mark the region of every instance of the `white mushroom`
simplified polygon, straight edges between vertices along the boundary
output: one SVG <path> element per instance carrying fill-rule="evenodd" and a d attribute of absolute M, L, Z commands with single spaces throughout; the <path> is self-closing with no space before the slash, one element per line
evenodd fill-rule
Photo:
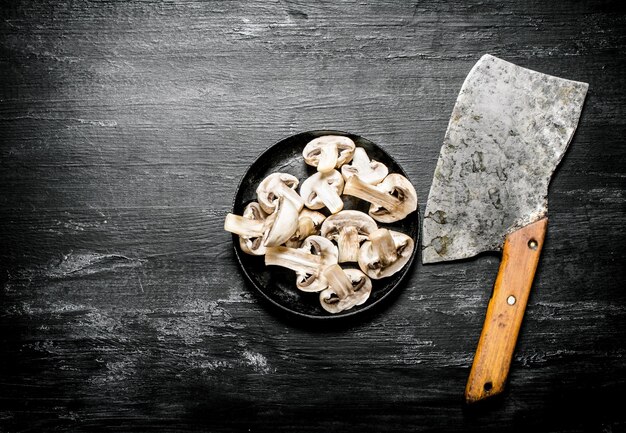
<path fill-rule="evenodd" d="M 352 210 L 344 210 L 327 218 L 322 225 L 321 230 L 321 235 L 333 241 L 337 242 L 339 253 L 338 263 L 351 262 L 357 262 L 360 244 L 365 241 L 370 233 L 377 229 L 377 224 L 372 218 L 363 212 Z"/>
<path fill-rule="evenodd" d="M 329 172 L 336 168 L 338 168 L 352 159 L 355 148 L 354 142 L 350 138 L 343 136 L 327 135 L 316 138 L 308 143 L 305 147 L 302 153 L 306 164 L 317 167 L 317 171 L 324 173 Z"/>
<path fill-rule="evenodd" d="M 302 208 L 298 217 L 298 227 L 296 231 L 286 243 L 286 246 L 294 248 L 299 248 L 304 240 L 311 235 L 320 235 L 321 226 L 327 216 L 319 212 L 310 210 L 306 208 Z"/>
<path fill-rule="evenodd" d="M 381 182 L 388 174 L 388 168 L 382 163 L 374 160 L 370 160 L 364 148 L 359 147 L 355 149 L 353 160 L 351 165 L 343 165 L 341 168 L 341 173 L 346 181 L 351 177 L 356 175 L 364 182 L 370 184 L 375 185 Z"/>
<path fill-rule="evenodd" d="M 245 253 L 255 255 L 261 255 L 265 254 L 265 247 L 262 240 L 263 234 L 267 231 L 266 214 L 257 202 L 251 202 L 244 208 L 243 215 L 241 216 L 230 213 L 225 217 L 224 228 L 225 230 L 239 235 L 240 247 Z"/>
<path fill-rule="evenodd" d="M 412 254 L 414 246 L 414 242 L 412 238 L 402 233 L 382 228 L 371 233 L 368 240 L 360 248 L 358 261 L 360 269 L 372 279 L 378 279 L 388 277 L 399 271 L 409 260 Z"/>
<path fill-rule="evenodd" d="M 264 237 L 263 242 L 265 246 L 270 247 L 281 245 L 289 240 L 298 228 L 298 215 L 299 211 L 291 200 L 284 197 L 280 197 L 276 206 L 274 213 L 268 216 L 267 220 L 270 227 Z"/>
<path fill-rule="evenodd" d="M 230 213 L 226 216 L 224 224 L 224 230 L 240 235 L 240 244 L 244 252 L 256 255 L 262 255 L 266 252 L 259 246 L 277 246 L 289 240 L 298 227 L 298 211 L 292 202 L 281 196 L 276 207 L 276 212 L 268 216 L 264 213 L 258 204 L 253 202 L 248 205 L 244 211 L 244 215 L 240 216 Z"/>
<path fill-rule="evenodd" d="M 267 248 L 265 259 L 265 264 L 285 267 L 297 272 L 296 286 L 301 290 L 307 292 L 318 292 L 327 288 L 327 281 L 323 276 L 323 272 L 326 267 L 337 263 L 338 252 L 336 247 L 327 239 L 316 235 L 306 238 L 301 248 L 291 248 L 282 246 Z"/>
<path fill-rule="evenodd" d="M 413 186 L 409 180 L 400 174 L 392 173 L 387 176 L 380 184 L 373 186 L 364 182 L 356 176 L 350 177 L 346 183 L 343 192 L 344 194 L 354 196 L 369 202 L 372 204 L 368 212 L 371 217 L 380 222 L 387 223 L 398 221 L 404 218 L 409 214 L 417 209 L 417 195 Z"/>
<path fill-rule="evenodd" d="M 331 265 L 325 269 L 323 275 L 328 282 L 328 288 L 324 290 L 320 293 L 320 302 L 322 307 L 327 311 L 334 314 L 352 308 L 356 305 L 360 305 L 366 302 L 370 295 L 372 286 L 371 280 L 363 273 L 356 269 L 348 269 L 344 270 L 338 265 Z"/>
<path fill-rule="evenodd" d="M 336 170 L 332 170 L 331 172 L 325 173 L 318 172 L 306 179 L 302 184 L 300 190 L 300 194 L 306 206 L 311 209 L 317 210 L 326 206 L 332 214 L 339 212 L 343 207 L 343 202 L 340 196 L 344 187 L 344 180 L 340 173 Z"/>
<path fill-rule="evenodd" d="M 279 197 L 284 197 L 292 202 L 299 213 L 303 206 L 303 201 L 296 191 L 299 181 L 295 176 L 287 173 L 274 173 L 267 176 L 259 185 L 256 190 L 258 201 L 262 209 L 268 214 L 274 213 Z"/>

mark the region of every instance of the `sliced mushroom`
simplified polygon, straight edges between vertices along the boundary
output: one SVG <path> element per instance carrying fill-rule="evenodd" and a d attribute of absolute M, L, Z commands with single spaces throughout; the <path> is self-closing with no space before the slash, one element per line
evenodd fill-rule
<path fill-rule="evenodd" d="M 370 160 L 364 148 L 359 147 L 355 149 L 353 160 L 351 165 L 343 165 L 341 168 L 341 173 L 346 181 L 353 176 L 358 176 L 363 182 L 374 185 L 380 183 L 388 174 L 388 168 L 382 163 L 374 160 Z"/>
<path fill-rule="evenodd" d="M 328 288 L 324 290 L 320 293 L 320 302 L 322 307 L 327 311 L 334 314 L 344 311 L 366 302 L 370 295 L 372 286 L 371 280 L 363 273 L 356 269 L 349 269 L 343 270 L 340 266 L 335 264 L 326 268 L 323 275 L 328 282 Z"/>
<path fill-rule="evenodd" d="M 296 285 L 300 290 L 307 292 L 318 292 L 327 288 L 327 282 L 323 274 L 324 269 L 332 264 L 336 264 L 338 255 L 336 247 L 327 239 L 316 235 L 306 238 L 301 248 L 291 248 L 282 246 L 267 248 L 265 259 L 265 264 L 285 267 L 296 271 L 297 276 Z"/>
<path fill-rule="evenodd" d="M 244 209 L 242 216 L 229 213 L 225 218 L 224 227 L 225 230 L 239 235 L 240 247 L 245 253 L 255 255 L 261 255 L 265 254 L 265 247 L 262 239 L 264 234 L 267 230 L 266 214 L 257 202 L 250 202 Z"/>
<path fill-rule="evenodd" d="M 298 227 L 296 231 L 286 243 L 286 246 L 294 248 L 299 248 L 304 240 L 311 235 L 320 235 L 321 226 L 327 216 L 319 212 L 303 208 L 298 217 Z"/>
<path fill-rule="evenodd" d="M 317 171 L 324 173 L 329 172 L 336 168 L 340 167 L 351 160 L 353 156 L 355 148 L 354 142 L 350 138 L 343 136 L 327 135 L 316 138 L 308 143 L 303 150 L 303 155 L 305 162 L 309 165 L 317 167 Z"/>
<path fill-rule="evenodd" d="M 417 194 L 411 182 L 405 177 L 399 174 L 393 173 L 387 176 L 380 184 L 373 186 L 364 182 L 357 176 L 350 177 L 346 183 L 343 192 L 344 194 L 354 196 L 369 202 L 372 204 L 368 212 L 371 217 L 380 222 L 387 223 L 398 221 L 404 218 L 409 214 L 417 209 Z"/>
<path fill-rule="evenodd" d="M 326 206 L 332 214 L 339 212 L 343 207 L 343 202 L 340 196 L 344 187 L 344 180 L 340 173 L 336 170 L 332 170 L 331 172 L 325 173 L 318 172 L 306 179 L 302 184 L 300 190 L 300 194 L 306 206 L 311 209 L 315 210 L 320 209 Z"/>
<path fill-rule="evenodd" d="M 358 261 L 360 269 L 372 279 L 378 279 L 387 277 L 392 275 L 399 271 L 409 260 L 413 251 L 414 246 L 414 242 L 412 238 L 402 233 L 382 228 L 380 228 L 370 234 L 369 239 L 360 248 Z"/>
<path fill-rule="evenodd" d="M 278 200 L 276 211 L 268 217 L 257 202 L 250 203 L 244 210 L 244 215 L 240 216 L 229 213 L 226 217 L 224 224 L 224 230 L 240 235 L 240 245 L 243 251 L 250 254 L 259 255 L 265 254 L 265 249 L 260 246 L 277 246 L 289 240 L 298 227 L 298 211 L 290 200 L 282 197 Z"/>
<path fill-rule="evenodd" d="M 343 210 L 327 218 L 322 225 L 321 230 L 321 235 L 333 241 L 337 242 L 339 253 L 338 263 L 351 262 L 357 262 L 360 244 L 366 240 L 370 233 L 377 229 L 377 224 L 372 218 L 363 212 L 352 210 Z"/>
<path fill-rule="evenodd" d="M 303 206 L 303 201 L 296 191 L 299 181 L 295 176 L 287 173 L 274 173 L 267 176 L 259 185 L 256 190 L 258 201 L 262 209 L 268 214 L 274 213 L 279 197 L 284 197 L 292 202 L 299 212 Z"/>
<path fill-rule="evenodd" d="M 283 196 L 279 198 L 274 213 L 268 216 L 267 221 L 270 226 L 264 237 L 263 242 L 266 247 L 272 247 L 280 245 L 288 241 L 293 235 L 298 228 L 298 218 L 299 210 L 291 200 Z"/>

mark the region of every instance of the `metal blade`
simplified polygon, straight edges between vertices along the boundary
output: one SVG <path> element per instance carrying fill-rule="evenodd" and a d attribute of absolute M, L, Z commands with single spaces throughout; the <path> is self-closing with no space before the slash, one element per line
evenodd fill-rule
<path fill-rule="evenodd" d="M 436 168 L 425 212 L 423 236 L 423 262 L 427 263 L 467 258 L 484 251 L 500 251 L 506 234 L 541 218 L 547 214 L 547 191 L 551 176 L 563 156 L 576 129 L 588 87 L 586 83 L 567 80 L 523 68 L 486 54 L 475 65 L 464 82 L 453 110 Z"/>

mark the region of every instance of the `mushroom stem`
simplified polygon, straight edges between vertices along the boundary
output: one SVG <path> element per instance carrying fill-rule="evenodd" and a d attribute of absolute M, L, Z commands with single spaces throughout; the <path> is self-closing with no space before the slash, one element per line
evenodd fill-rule
<path fill-rule="evenodd" d="M 353 176 L 358 176 L 361 181 L 369 184 L 376 185 L 382 181 L 388 174 L 388 168 L 383 164 L 376 161 L 370 160 L 365 150 L 360 147 L 356 147 L 351 165 L 345 165 L 341 167 L 341 171 L 345 180 Z"/>
<path fill-rule="evenodd" d="M 395 243 L 391 232 L 387 229 L 381 228 L 373 232 L 369 235 L 369 239 L 371 242 L 372 249 L 374 253 L 379 259 L 383 267 L 397 260 L 397 253 Z"/>
<path fill-rule="evenodd" d="M 299 249 L 280 246 L 267 248 L 265 259 L 265 264 L 285 267 L 289 269 L 307 274 L 316 275 L 319 273 L 322 263 L 322 257 Z"/>
<path fill-rule="evenodd" d="M 298 212 L 304 207 L 304 202 L 301 196 L 293 189 L 283 183 L 276 184 L 275 191 L 276 196 L 280 197 L 284 197 L 292 203 Z"/>
<path fill-rule="evenodd" d="M 289 199 L 281 195 L 276 206 L 274 221 L 271 227 L 268 231 L 264 240 L 264 246 L 271 247 L 277 246 L 287 242 L 296 231 L 298 227 L 298 216 L 299 210 L 295 207 L 296 205 Z"/>
<path fill-rule="evenodd" d="M 372 286 L 371 281 L 367 276 L 360 271 L 355 269 L 349 269 L 343 270 L 337 265 L 332 265 L 324 270 L 323 277 L 328 281 L 328 288 L 324 290 L 320 293 L 320 302 L 322 307 L 327 311 L 334 314 L 353 308 L 356 305 L 362 305 L 369 298 Z"/>
<path fill-rule="evenodd" d="M 344 194 L 353 196 L 364 200 L 377 206 L 390 210 L 397 208 L 401 203 L 401 201 L 392 195 L 380 190 L 375 187 L 360 180 L 358 176 L 353 176 L 348 179 L 345 185 L 343 192 Z"/>
<path fill-rule="evenodd" d="M 318 161 L 317 171 L 324 173 L 332 171 L 335 167 L 337 163 L 338 157 L 338 152 L 337 145 L 333 143 L 326 146 L 322 146 L 320 149 L 319 163 Z"/>
<path fill-rule="evenodd" d="M 238 235 L 244 237 L 250 238 L 262 236 L 265 229 L 265 222 L 262 220 L 254 220 L 230 213 L 225 217 L 224 230 Z"/>
<path fill-rule="evenodd" d="M 343 202 L 341 198 L 338 194 L 335 189 L 324 180 L 321 181 L 314 189 L 315 192 L 324 205 L 328 208 L 331 213 L 334 214 L 340 211 L 343 207 Z"/>
<path fill-rule="evenodd" d="M 360 246 L 358 229 L 354 226 L 347 226 L 340 230 L 337 241 L 339 253 L 338 261 L 339 263 L 350 262 L 356 262 L 358 259 L 359 246 Z"/>
<path fill-rule="evenodd" d="M 352 293 L 353 291 L 352 281 L 350 279 L 339 265 L 335 264 L 328 267 L 324 270 L 323 275 L 326 279 L 328 281 L 328 285 L 332 288 L 340 300 L 344 299 Z"/>
<path fill-rule="evenodd" d="M 352 170 L 347 170 L 348 172 L 353 171 L 353 175 L 361 176 L 369 174 L 372 170 L 371 162 L 364 148 L 358 147 L 355 151 L 352 162 Z M 369 184 L 373 182 L 371 182 L 365 182 Z"/>
<path fill-rule="evenodd" d="M 365 169 L 369 168 L 370 164 L 370 160 L 366 152 L 362 147 L 357 147 L 359 148 L 355 148 L 355 151 L 352 162 L 352 165 L 360 169 Z"/>

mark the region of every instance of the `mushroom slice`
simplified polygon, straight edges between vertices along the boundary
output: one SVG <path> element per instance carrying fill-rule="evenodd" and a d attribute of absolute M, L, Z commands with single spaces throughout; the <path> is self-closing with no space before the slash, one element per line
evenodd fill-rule
<path fill-rule="evenodd" d="M 313 254 L 321 257 L 322 263 L 317 274 L 310 274 L 301 272 L 297 272 L 297 276 L 296 285 L 300 290 L 310 292 L 318 292 L 326 288 L 328 284 L 322 273 L 325 268 L 336 263 L 337 265 L 338 255 L 337 247 L 329 240 L 321 236 L 314 235 L 305 239 L 301 248 L 303 250 L 311 252 Z"/>
<path fill-rule="evenodd" d="M 338 265 L 331 265 L 324 270 L 323 275 L 328 282 L 328 288 L 324 290 L 320 293 L 320 302 L 322 307 L 327 311 L 334 314 L 344 311 L 366 302 L 370 295 L 372 286 L 371 280 L 362 272 L 356 269 L 348 269 L 344 270 Z"/>
<path fill-rule="evenodd" d="M 267 226 L 266 220 L 267 216 L 260 206 L 257 202 L 251 202 L 244 208 L 243 215 L 241 216 L 230 213 L 226 216 L 224 224 L 224 229 L 239 236 L 240 247 L 245 253 L 253 255 L 261 255 L 265 254 L 265 247 L 262 241 L 263 234 L 266 232 Z"/>
<path fill-rule="evenodd" d="M 317 171 L 323 173 L 329 172 L 336 168 L 340 167 L 351 160 L 353 156 L 355 148 L 354 142 L 350 138 L 343 136 L 327 135 L 316 138 L 308 143 L 305 147 L 302 153 L 306 164 L 317 167 Z"/>
<path fill-rule="evenodd" d="M 294 248 L 299 248 L 303 240 L 312 235 L 320 235 L 321 226 L 327 216 L 319 212 L 303 208 L 298 217 L 298 227 L 296 231 L 286 243 L 286 246 Z"/>
<path fill-rule="evenodd" d="M 296 191 L 299 181 L 295 176 L 287 173 L 274 173 L 267 176 L 259 185 L 256 190 L 258 201 L 262 209 L 268 214 L 274 213 L 279 197 L 284 197 L 291 201 L 299 212 L 303 206 L 303 201 Z"/>
<path fill-rule="evenodd" d="M 300 194 L 306 206 L 311 209 L 315 210 L 320 209 L 326 206 L 332 214 L 339 212 L 343 207 L 343 202 L 340 196 L 344 187 L 344 180 L 340 173 L 336 170 L 332 170 L 331 172 L 325 173 L 318 172 L 306 179 L 302 184 L 300 190 Z"/>
<path fill-rule="evenodd" d="M 267 221 L 270 229 L 264 234 L 263 243 L 266 247 L 272 247 L 280 245 L 286 242 L 291 238 L 298 228 L 298 216 L 299 210 L 291 200 L 283 196 L 279 198 L 274 213 L 267 217 Z"/>
<path fill-rule="evenodd" d="M 370 234 L 369 239 L 361 247 L 359 254 L 358 261 L 360 269 L 372 279 L 378 279 L 388 277 L 399 271 L 409 260 L 412 254 L 414 246 L 414 242 L 412 238 L 402 233 L 380 228 Z"/>
<path fill-rule="evenodd" d="M 372 204 L 368 212 L 371 217 L 380 222 L 387 223 L 398 221 L 404 218 L 409 214 L 417 209 L 417 195 L 415 189 L 409 180 L 400 174 L 392 173 L 387 176 L 380 184 L 373 186 L 364 182 L 357 176 L 350 177 L 346 183 L 343 193 L 347 195 L 351 195 L 369 202 Z"/>
<path fill-rule="evenodd" d="M 363 182 L 374 185 L 380 183 L 388 174 L 388 168 L 382 163 L 374 160 L 370 160 L 364 148 L 359 147 L 355 149 L 353 160 L 351 165 L 343 165 L 341 168 L 341 173 L 346 181 L 353 176 L 358 176 Z"/>
<path fill-rule="evenodd" d="M 280 266 L 296 271 L 297 277 L 296 284 L 299 289 L 306 292 L 319 292 L 327 287 L 327 282 L 322 273 L 327 266 L 337 263 L 337 249 L 328 239 L 313 235 L 304 240 L 302 248 L 291 248 L 283 246 L 273 247 L 267 248 L 265 259 L 265 264 Z"/>
<path fill-rule="evenodd" d="M 289 240 L 298 227 L 298 211 L 291 201 L 283 197 L 278 200 L 276 211 L 268 217 L 257 202 L 250 203 L 244 210 L 243 216 L 239 216 L 231 213 L 227 214 L 224 224 L 224 229 L 240 236 L 240 246 L 244 252 L 255 255 L 261 255 L 265 254 L 265 247 L 270 246 L 277 246 Z"/>
<path fill-rule="evenodd" d="M 337 242 L 339 254 L 338 263 L 350 262 L 357 262 L 360 244 L 366 240 L 370 233 L 377 229 L 377 224 L 372 218 L 363 212 L 352 210 L 343 210 L 327 218 L 322 225 L 321 230 L 321 235 L 333 241 Z"/>

